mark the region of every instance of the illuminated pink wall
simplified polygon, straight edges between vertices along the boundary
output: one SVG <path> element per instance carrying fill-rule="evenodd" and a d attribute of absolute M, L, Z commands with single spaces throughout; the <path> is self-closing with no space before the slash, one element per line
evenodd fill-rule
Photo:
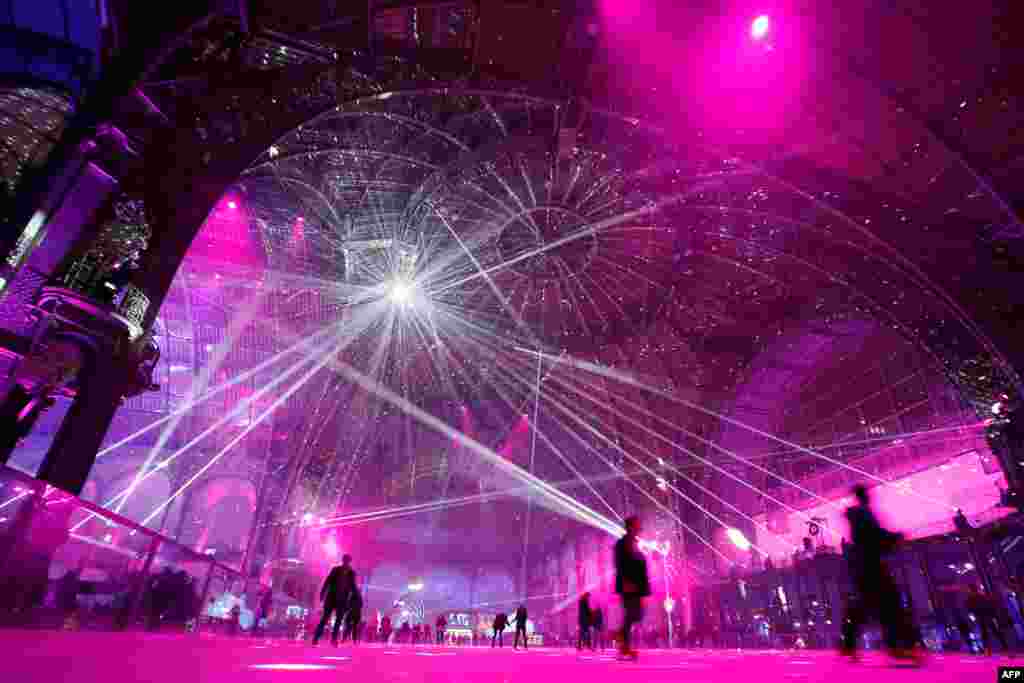
<path fill-rule="evenodd" d="M 982 461 L 983 454 L 975 451 L 953 457 L 945 463 L 896 480 L 895 486 L 879 485 L 870 489 L 875 510 L 881 522 L 889 528 L 903 532 L 910 537 L 921 537 L 953 531 L 952 517 L 960 507 L 975 526 L 1006 515 L 1010 510 L 998 507 L 1000 488 L 1005 486 L 1005 479 L 1001 471 L 986 474 Z M 781 528 L 789 531 L 772 536 L 760 528 L 757 543 L 776 559 L 787 559 L 792 553 L 787 543 L 800 544 L 807 533 L 807 525 L 804 517 L 789 513 Z M 804 510 L 806 516 L 824 518 L 823 526 L 832 531 L 823 532 L 822 539 L 827 545 L 838 546 L 840 537 L 849 537 L 848 526 L 843 511 L 854 502 L 851 495 L 833 500 L 832 504 L 824 504 Z M 757 521 L 765 523 L 763 514 Z"/>

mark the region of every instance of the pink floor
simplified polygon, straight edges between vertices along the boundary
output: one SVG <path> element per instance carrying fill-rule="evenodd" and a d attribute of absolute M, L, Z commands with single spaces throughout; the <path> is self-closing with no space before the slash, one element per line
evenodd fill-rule
<path fill-rule="evenodd" d="M 483 683 L 602 683 L 606 681 L 652 682 L 761 681 L 885 683 L 889 681 L 927 681 L 931 683 L 994 683 L 998 664 L 1011 664 L 1010 659 L 950 655 L 932 658 L 920 669 L 895 667 L 882 655 L 869 655 L 859 665 L 842 661 L 836 654 L 819 652 L 645 651 L 637 663 L 615 661 L 611 655 L 577 655 L 576 651 L 536 648 L 528 652 L 484 649 L 364 646 L 335 648 L 324 644 L 317 648 L 290 642 L 157 635 L 55 632 L 0 631 L 0 681 L 82 683 L 171 682 L 214 681 L 221 683 L 364 681 L 368 683 L 430 683 L 444 681 L 479 681 Z M 1024 664 L 1019 656 L 1014 663 Z"/>

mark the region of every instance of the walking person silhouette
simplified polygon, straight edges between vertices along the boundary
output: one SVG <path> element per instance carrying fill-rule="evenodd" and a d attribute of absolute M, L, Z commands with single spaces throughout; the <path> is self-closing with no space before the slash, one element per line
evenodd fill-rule
<path fill-rule="evenodd" d="M 323 615 L 315 631 L 312 643 L 316 645 L 321 637 L 333 613 L 335 620 L 332 636 L 332 644 L 337 645 L 340 633 L 349 604 L 356 587 L 356 575 L 351 566 L 351 555 L 344 555 L 342 559 L 342 565 L 333 567 L 321 588 L 320 597 L 323 604 Z"/>

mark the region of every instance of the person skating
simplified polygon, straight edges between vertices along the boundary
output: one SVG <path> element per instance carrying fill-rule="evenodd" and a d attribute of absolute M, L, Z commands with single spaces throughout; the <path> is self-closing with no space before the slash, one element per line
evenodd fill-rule
<path fill-rule="evenodd" d="M 514 645 L 513 649 L 517 649 L 520 641 L 520 635 L 522 636 L 523 648 L 527 649 L 528 644 L 527 639 L 527 628 L 528 614 L 525 605 L 520 605 L 517 609 L 514 615 L 515 630 Z"/>
<path fill-rule="evenodd" d="M 620 637 L 620 653 L 624 658 L 636 659 L 639 655 L 632 647 L 632 629 L 643 620 L 643 600 L 651 594 L 646 560 L 639 549 L 638 536 L 641 530 L 640 518 L 633 516 L 625 520 L 626 534 L 614 545 L 614 558 L 616 575 L 615 590 L 621 597 L 624 613 L 623 627 Z"/>
<path fill-rule="evenodd" d="M 604 626 L 604 621 L 603 610 L 599 607 L 593 609 L 592 613 L 591 634 L 591 639 L 592 649 L 597 650 L 604 648 L 604 638 L 603 634 Z"/>
<path fill-rule="evenodd" d="M 447 620 L 443 614 L 438 616 L 435 624 L 436 640 L 436 644 L 440 645 L 444 644 L 445 634 L 447 626 Z"/>
<path fill-rule="evenodd" d="M 345 614 L 352 594 L 356 587 L 356 575 L 351 566 L 351 556 L 345 554 L 342 559 L 342 565 L 333 567 L 321 588 L 320 599 L 323 604 L 323 615 L 315 631 L 312 643 L 316 645 L 322 636 L 332 614 L 336 617 L 332 634 L 332 643 L 337 645 Z"/>
<path fill-rule="evenodd" d="M 991 594 L 984 593 L 977 584 L 971 584 L 967 599 L 967 608 L 974 616 L 979 628 L 982 645 L 986 654 L 992 656 L 992 635 L 998 640 L 1004 653 L 1009 650 L 1009 645 L 1002 628 L 998 604 Z"/>
<path fill-rule="evenodd" d="M 357 589 L 352 591 L 345 617 L 345 623 L 342 638 L 343 642 L 351 638 L 353 644 L 357 644 L 359 639 L 362 616 L 363 601 L 360 593 Z"/>
<path fill-rule="evenodd" d="M 903 606 L 900 593 L 883 559 L 903 538 L 902 534 L 891 532 L 881 526 L 870 506 L 869 496 L 865 487 L 858 485 L 853 490 L 857 503 L 845 511 L 852 533 L 848 556 L 851 577 L 855 590 L 847 610 L 843 626 L 842 653 L 856 659 L 858 641 L 864 625 L 868 619 L 876 619 L 881 623 L 883 639 L 891 655 L 899 659 L 909 659 L 919 663 L 921 654 L 914 649 L 918 638 L 917 631 Z"/>
<path fill-rule="evenodd" d="M 581 596 L 578 605 L 578 627 L 577 650 L 582 650 L 585 646 L 590 648 L 592 644 L 590 633 L 592 622 L 592 612 L 589 604 L 590 592 L 584 592 Z"/>
<path fill-rule="evenodd" d="M 503 647 L 503 633 L 508 625 L 508 616 L 504 613 L 498 613 L 495 618 L 493 625 L 492 648 L 496 645 L 499 647 Z"/>

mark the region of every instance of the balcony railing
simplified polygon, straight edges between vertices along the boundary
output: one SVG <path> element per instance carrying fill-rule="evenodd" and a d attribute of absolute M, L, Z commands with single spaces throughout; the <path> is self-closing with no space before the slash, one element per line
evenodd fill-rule
<path fill-rule="evenodd" d="M 293 635 L 302 628 L 290 615 L 305 614 L 299 601 L 243 575 L 237 569 L 184 546 L 155 531 L 7 467 L 0 469 L 0 627 L 106 630 L 143 629 L 187 633 Z"/>

